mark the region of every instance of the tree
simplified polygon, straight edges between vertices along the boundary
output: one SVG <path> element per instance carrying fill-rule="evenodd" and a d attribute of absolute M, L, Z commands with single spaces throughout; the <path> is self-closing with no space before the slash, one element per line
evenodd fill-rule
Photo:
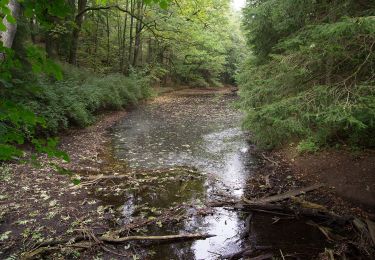
<path fill-rule="evenodd" d="M 17 25 L 16 21 L 19 16 L 20 12 L 20 6 L 17 0 L 10 0 L 8 6 L 8 10 L 4 8 L 1 10 L 7 10 L 8 14 L 4 17 L 3 22 L 3 26 L 5 26 L 5 30 L 1 33 L 1 41 L 3 42 L 3 46 L 7 48 L 11 48 L 16 34 L 17 29 Z"/>
<path fill-rule="evenodd" d="M 322 146 L 343 144 L 370 147 L 375 146 L 374 129 L 374 108 L 371 104 L 375 101 L 374 82 L 374 69 L 375 59 L 374 50 L 375 40 L 374 33 L 375 23 L 372 17 L 375 13 L 374 6 L 367 1 L 331 1 L 311 1 L 307 0 L 295 1 L 279 1 L 264 0 L 260 1 L 249 1 L 244 11 L 244 26 L 252 53 L 242 68 L 242 72 L 238 78 L 241 88 L 243 109 L 247 112 L 245 125 L 253 130 L 257 141 L 269 147 L 280 146 L 292 140 L 299 140 L 300 150 L 315 150 Z"/>

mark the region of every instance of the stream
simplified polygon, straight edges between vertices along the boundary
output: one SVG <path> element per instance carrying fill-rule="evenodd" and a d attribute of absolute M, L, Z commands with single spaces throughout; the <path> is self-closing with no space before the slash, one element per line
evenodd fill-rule
<path fill-rule="evenodd" d="M 143 193 L 135 200 L 123 202 L 127 204 L 124 214 L 131 216 L 136 203 L 141 204 L 148 203 L 148 207 L 167 208 L 174 203 L 188 203 L 201 204 L 206 200 L 214 197 L 221 192 L 238 197 L 242 195 L 246 177 L 250 173 L 251 159 L 248 153 L 249 149 L 245 134 L 240 130 L 241 114 L 232 107 L 233 96 L 220 95 L 165 95 L 148 104 L 131 111 L 128 115 L 113 131 L 114 154 L 117 159 L 125 161 L 130 168 L 162 169 L 179 166 L 186 166 L 196 168 L 198 172 L 204 176 L 200 181 L 187 183 L 187 187 L 183 187 L 183 192 L 180 184 L 163 185 L 166 190 L 160 194 Z M 213 234 L 217 236 L 204 240 L 158 247 L 153 259 L 171 259 L 175 258 L 198 259 L 208 259 L 217 257 L 216 254 L 227 253 L 229 249 L 234 252 L 240 249 L 239 239 L 240 231 L 244 228 L 243 219 L 235 212 L 222 209 L 217 209 L 210 215 L 202 217 L 194 217 L 168 231 L 181 233 L 188 232 L 199 232 Z"/>
<path fill-rule="evenodd" d="M 121 210 L 121 223 L 129 225 L 136 217 L 147 220 L 159 216 L 162 212 L 182 205 L 181 214 L 175 217 L 180 220 L 170 224 L 157 223 L 154 227 L 137 230 L 143 234 L 150 235 L 160 235 L 194 233 L 208 233 L 216 236 L 203 240 L 151 246 L 147 259 L 216 259 L 220 256 L 240 251 L 244 245 L 241 235 L 245 228 L 246 216 L 239 212 L 222 208 L 215 208 L 210 212 L 203 212 L 206 202 L 229 198 L 239 199 L 243 195 L 247 177 L 251 175 L 257 164 L 256 159 L 251 156 L 247 134 L 240 129 L 242 114 L 232 106 L 237 97 L 230 94 L 210 94 L 200 95 L 171 93 L 161 96 L 130 111 L 126 117 L 113 128 L 111 133 L 114 159 L 121 162 L 133 176 L 132 181 L 123 182 L 127 192 L 121 193 L 119 188 L 114 189 L 110 195 L 98 196 L 106 205 L 114 205 Z M 289 248 L 293 253 L 297 250 L 321 250 L 321 234 L 312 227 L 300 221 L 286 222 L 274 228 L 272 216 L 258 214 L 252 223 L 250 239 L 264 245 L 274 244 L 279 248 Z M 152 174 L 141 173 L 151 171 Z"/>

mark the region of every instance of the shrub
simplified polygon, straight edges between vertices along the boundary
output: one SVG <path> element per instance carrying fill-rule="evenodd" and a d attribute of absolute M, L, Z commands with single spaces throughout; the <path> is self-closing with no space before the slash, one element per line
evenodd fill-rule
<path fill-rule="evenodd" d="M 23 97 L 22 102 L 25 106 L 36 112 L 36 114 L 44 118 L 46 123 L 46 127 L 43 131 L 54 134 L 71 126 L 76 126 L 83 127 L 92 123 L 95 119 L 95 115 L 102 110 L 113 110 L 120 109 L 130 104 L 135 104 L 141 99 L 148 97 L 151 93 L 148 77 L 138 72 L 133 71 L 128 77 L 120 74 L 96 75 L 84 70 L 66 66 L 63 66 L 64 76 L 63 80 L 58 81 L 52 80 L 44 76 L 37 79 L 37 90 L 27 97 Z"/>
<path fill-rule="evenodd" d="M 333 21 L 313 21 L 314 13 L 322 10 L 314 10 L 316 5 L 310 6 L 305 18 L 289 16 L 289 25 L 276 22 L 280 13 L 285 13 L 287 9 L 280 10 L 294 5 L 293 1 L 282 2 L 265 1 L 266 4 L 258 4 L 249 15 L 247 27 L 251 29 L 253 34 L 248 41 L 258 48 L 253 48 L 254 52 L 242 66 L 242 70 L 237 79 L 240 86 L 241 106 L 246 112 L 244 127 L 252 131 L 256 141 L 266 147 L 276 147 L 296 139 L 303 140 L 298 147 L 305 151 L 313 151 L 322 146 L 344 143 L 354 146 L 375 147 L 375 80 L 374 76 L 375 60 L 375 19 L 371 16 L 349 18 L 344 16 Z M 279 38 L 273 40 L 272 46 L 261 46 L 264 31 L 259 29 L 268 25 Z M 269 14 L 268 19 L 260 15 L 266 10 Z M 266 19 L 267 23 L 261 20 Z"/>

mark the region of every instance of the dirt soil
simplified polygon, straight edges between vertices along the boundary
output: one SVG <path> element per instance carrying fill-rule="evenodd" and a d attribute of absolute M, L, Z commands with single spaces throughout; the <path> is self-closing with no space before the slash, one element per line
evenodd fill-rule
<path fill-rule="evenodd" d="M 310 154 L 299 156 L 291 149 L 283 152 L 289 162 L 294 170 L 301 173 L 301 177 L 307 179 L 326 184 L 335 194 L 345 200 L 366 210 L 370 213 L 375 213 L 375 151 L 354 152 L 347 150 L 328 150 L 315 154 Z"/>
<path fill-rule="evenodd" d="M 34 167 L 29 164 L 13 163 L 1 165 L 0 177 L 0 260 L 9 257 L 13 259 L 19 259 L 21 253 L 34 249 L 39 244 L 50 239 L 54 240 L 65 235 L 73 236 L 79 234 L 82 229 L 88 228 L 95 231 L 105 230 L 110 223 L 106 215 L 99 211 L 99 201 L 91 197 L 88 188 L 77 189 L 71 180 L 75 178 L 74 172 L 78 169 L 97 169 L 104 162 L 100 155 L 108 146 L 107 130 L 120 119 L 126 115 L 126 110 L 103 114 L 95 125 L 82 129 L 72 130 L 60 137 L 62 149 L 70 155 L 71 162 L 67 163 L 57 159 L 47 158 L 43 156 L 39 158 L 40 166 Z M 69 249 L 63 255 L 70 257 L 76 257 L 80 255 L 75 249 Z M 60 167 L 65 167 L 61 173 Z"/>
<path fill-rule="evenodd" d="M 250 197 L 261 197 L 269 195 L 276 194 L 299 187 L 319 183 L 325 186 L 316 191 L 306 194 L 311 200 L 324 205 L 340 214 L 352 214 L 364 217 L 375 218 L 375 155 L 374 151 L 366 151 L 354 153 L 346 150 L 327 150 L 312 154 L 299 155 L 294 148 L 289 148 L 270 152 L 267 152 L 255 149 L 254 153 L 259 159 L 259 166 L 257 172 L 249 181 L 250 188 L 248 191 Z"/>
<path fill-rule="evenodd" d="M 245 197 L 255 200 L 261 198 L 283 193 L 316 184 L 323 184 L 323 187 L 294 198 L 289 199 L 279 202 L 279 204 L 295 208 L 309 206 L 334 214 L 352 219 L 361 219 L 362 223 L 375 220 L 374 194 L 375 176 L 375 160 L 374 153 L 369 151 L 353 153 L 345 150 L 328 150 L 314 154 L 298 155 L 295 149 L 291 148 L 269 152 L 264 151 L 254 148 L 253 154 L 259 161 L 253 175 L 248 179 Z M 371 259 L 375 253 L 374 243 L 368 235 L 365 237 L 351 221 L 344 224 L 321 223 L 319 229 L 326 238 L 330 249 L 323 252 L 314 259 L 332 259 L 333 255 L 339 259 Z M 292 228 L 286 234 L 293 232 Z M 307 224 L 311 220 L 305 219 Z M 274 243 L 279 246 L 280 241 Z M 332 233 L 328 236 L 327 230 Z M 269 243 L 273 242 L 267 237 Z M 261 232 L 266 233 L 266 228 Z M 284 238 L 277 236 L 279 240 Z"/>

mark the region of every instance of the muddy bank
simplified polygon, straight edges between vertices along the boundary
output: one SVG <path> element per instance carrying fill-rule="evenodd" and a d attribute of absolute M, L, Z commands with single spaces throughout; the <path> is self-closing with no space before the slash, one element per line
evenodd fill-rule
<path fill-rule="evenodd" d="M 87 169 L 100 168 L 106 159 L 102 155 L 107 153 L 109 140 L 108 129 L 127 114 L 125 110 L 102 115 L 96 124 L 87 128 L 72 130 L 60 137 L 62 149 L 68 153 L 71 159 L 68 163 L 60 160 L 48 158 L 44 156 L 38 158 L 39 165 L 35 165 L 16 163 L 1 164 L 0 179 L 0 258 L 5 259 L 10 256 L 17 260 L 22 254 L 36 248 L 45 241 L 56 240 L 67 235 L 74 236 L 81 234 L 80 229 L 87 228 L 94 230 L 105 230 L 109 223 L 97 209 L 100 205 L 99 201 L 91 198 L 87 188 L 77 188 L 71 180 L 81 177 L 77 174 L 77 169 Z M 80 254 L 73 248 L 65 248 L 56 254 L 56 258 L 60 255 L 69 258 L 77 258 Z"/>
<path fill-rule="evenodd" d="M 280 192 L 283 187 L 301 186 L 316 183 L 320 183 L 326 186 L 314 194 L 311 194 L 311 199 L 315 195 L 315 200 L 321 200 L 323 204 L 338 212 L 342 211 L 348 214 L 354 214 L 365 217 L 373 217 L 375 212 L 375 155 L 373 151 L 352 152 L 344 149 L 340 150 L 327 150 L 312 154 L 298 154 L 295 148 L 290 148 L 271 152 L 259 151 L 254 151 L 254 155 L 258 157 L 264 163 L 264 168 L 258 171 L 261 177 L 257 179 L 257 183 L 263 188 L 257 190 L 257 196 L 262 196 L 263 193 L 272 192 Z"/>
<path fill-rule="evenodd" d="M 290 149 L 270 152 L 253 149 L 253 156 L 257 157 L 259 164 L 254 173 L 247 181 L 246 197 L 255 200 L 279 194 L 286 194 L 304 187 L 321 184 L 325 186 L 301 194 L 297 197 L 291 196 L 265 208 L 267 213 L 259 212 L 252 216 L 249 229 L 248 245 L 253 248 L 257 246 L 273 248 L 269 251 L 278 254 L 277 247 L 292 258 L 326 259 L 339 258 L 371 259 L 375 252 L 374 243 L 369 232 L 370 226 L 366 228 L 366 220 L 373 226 L 374 216 L 374 198 L 371 194 L 372 190 L 368 188 L 374 184 L 371 168 L 373 164 L 372 154 L 368 152 L 354 155 L 346 151 L 327 151 L 311 155 L 299 155 Z M 313 215 L 329 211 L 333 218 L 322 219 Z M 337 216 L 345 217 L 341 224 L 333 219 Z M 364 226 L 365 236 L 360 227 L 356 226 L 356 220 Z M 301 210 L 306 208 L 310 209 L 306 218 Z M 266 236 L 274 232 L 275 236 Z M 296 218 L 297 214 L 301 216 Z"/>
<path fill-rule="evenodd" d="M 367 213 L 375 214 L 375 152 L 370 150 L 364 151 L 352 151 L 344 148 L 340 150 L 327 150 L 314 154 L 299 155 L 292 149 L 284 150 L 280 153 L 287 160 L 294 171 L 300 173 L 302 178 L 324 183 L 329 187 L 334 194 L 346 201 L 352 204 L 353 207 L 358 207 L 363 208 Z"/>

